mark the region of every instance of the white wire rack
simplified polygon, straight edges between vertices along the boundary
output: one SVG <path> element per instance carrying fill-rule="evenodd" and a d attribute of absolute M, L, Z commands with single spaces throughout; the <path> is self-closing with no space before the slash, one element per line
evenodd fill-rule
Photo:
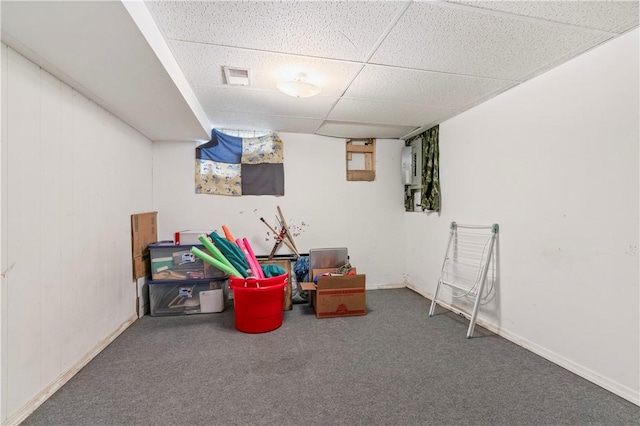
<path fill-rule="evenodd" d="M 475 299 L 466 338 L 472 337 L 477 316 L 480 300 L 489 295 L 493 287 L 485 288 L 488 273 L 490 269 L 495 273 L 495 266 L 491 263 L 495 261 L 494 249 L 499 227 L 498 224 L 488 225 L 464 225 L 452 222 L 450 228 L 450 234 L 441 271 L 429 312 L 429 317 L 433 316 L 438 296 L 440 291 L 446 291 L 454 298 L 469 297 Z M 492 275 L 491 284 L 493 285 L 494 280 Z"/>

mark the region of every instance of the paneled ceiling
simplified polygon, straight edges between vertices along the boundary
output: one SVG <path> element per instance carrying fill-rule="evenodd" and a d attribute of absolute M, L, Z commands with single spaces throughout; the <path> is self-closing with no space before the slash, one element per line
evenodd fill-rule
<path fill-rule="evenodd" d="M 212 124 L 217 127 L 242 128 L 260 128 L 344 137 L 402 137 L 421 127 L 430 127 L 543 72 L 638 25 L 638 2 L 588 1 L 369 1 L 187 2 L 160 1 L 146 3 Z M 322 88 L 320 94 L 311 98 L 293 98 L 278 92 L 275 84 L 301 71 Z M 247 87 L 225 85 L 222 66 L 250 68 L 253 83 Z"/>
<path fill-rule="evenodd" d="M 112 29 L 114 38 L 122 27 L 130 30 L 132 21 L 157 57 L 155 62 L 143 55 L 128 54 L 115 84 L 122 85 L 128 74 L 137 77 L 138 85 L 132 87 L 136 96 L 149 97 L 137 71 L 144 70 L 151 80 L 154 72 L 169 75 L 183 101 L 195 114 L 198 124 L 208 132 L 207 126 L 226 129 L 269 130 L 347 137 L 405 138 L 444 121 L 629 30 L 638 27 L 638 1 L 148 1 L 143 3 L 125 2 L 116 13 L 112 2 L 67 2 L 66 8 L 78 8 L 72 3 L 86 3 L 84 13 L 102 15 Z M 6 20 L 5 3 L 15 3 L 2 1 L 3 41 L 12 46 L 27 46 L 32 58 L 43 57 L 71 83 L 82 81 L 85 95 L 96 92 L 81 72 L 73 69 L 73 58 L 60 62 L 46 45 L 60 40 L 29 41 L 28 29 Z M 275 84 L 303 71 L 310 81 L 320 85 L 321 93 L 311 98 L 294 98 L 279 92 Z M 222 67 L 226 66 L 251 69 L 251 86 L 227 85 Z M 54 7 L 41 2 L 28 10 L 43 14 L 44 21 L 31 20 L 32 30 L 42 34 Z M 101 99 L 124 120 L 131 123 L 115 95 L 100 87 Z M 114 58 L 99 59 L 96 54 L 94 68 L 120 65 Z M 53 15 L 69 30 L 68 11 Z M 110 56 L 108 37 L 103 37 L 94 49 L 105 49 Z M 16 4 L 8 11 L 13 18 L 28 7 Z M 148 130 L 154 140 L 168 138 Z M 79 14 L 77 26 L 88 25 Z M 108 15 L 98 10 L 108 7 L 113 11 Z M 119 43 L 119 51 L 133 48 Z M 166 71 L 150 71 L 155 65 Z M 85 30 L 84 37 L 95 37 Z M 109 31 L 98 26 L 95 31 Z M 150 107 L 160 108 L 156 101 Z M 169 102 L 164 109 L 172 111 Z"/>

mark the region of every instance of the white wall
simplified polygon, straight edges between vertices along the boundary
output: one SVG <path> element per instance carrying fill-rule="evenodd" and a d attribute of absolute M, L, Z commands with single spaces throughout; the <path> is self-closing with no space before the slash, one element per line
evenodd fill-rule
<path fill-rule="evenodd" d="M 154 144 L 58 80 L 3 45 L 9 59 L 3 63 L 1 172 L 2 198 L 0 323 L 2 328 L 0 419 L 14 418 L 34 398 L 135 315 L 135 286 L 131 277 L 129 214 L 158 209 L 160 238 L 170 239 L 174 230 L 229 227 L 236 236 L 249 238 L 257 254 L 268 254 L 273 243 L 259 217 L 275 223 L 276 205 L 282 208 L 301 248 L 348 246 L 352 262 L 367 275 L 369 287 L 403 283 L 407 275 L 413 286 L 428 297 L 434 290 L 450 223 L 500 223 L 499 263 L 500 279 L 493 300 L 481 309 L 481 322 L 519 343 L 637 403 L 639 385 L 638 274 L 638 29 L 539 77 L 441 125 L 441 168 L 443 208 L 441 215 L 404 214 L 400 170 L 401 141 L 378 140 L 375 182 L 345 182 L 345 140 L 285 132 L 285 197 L 225 197 L 194 194 L 194 145 L 182 142 Z"/>
<path fill-rule="evenodd" d="M 86 361 L 91 352 L 135 317 L 136 288 L 132 276 L 130 230 L 130 214 L 152 209 L 152 143 L 109 113 L 12 50 L 2 46 L 8 57 L 3 70 L 7 87 L 2 89 L 3 116 L 2 165 L 2 270 L 5 274 L 2 280 L 2 420 L 19 417 L 48 386 Z"/>
<path fill-rule="evenodd" d="M 194 194 L 195 145 L 176 142 L 154 143 L 154 207 L 159 213 L 159 239 L 173 239 L 174 231 L 186 229 L 215 229 L 219 231 L 225 224 L 236 238 L 247 237 L 257 255 L 270 253 L 274 243 L 273 236 L 267 241 L 268 228 L 259 220 L 262 216 L 272 227 L 276 225 L 277 206 L 281 207 L 289 226 L 294 231 L 296 247 L 306 253 L 310 248 L 347 247 L 352 264 L 367 275 L 367 286 L 371 287 L 381 284 L 397 284 L 403 282 L 403 236 L 402 213 L 404 209 L 400 165 L 403 142 L 399 140 L 378 140 L 376 144 L 376 179 L 372 182 L 346 182 L 346 141 L 342 139 L 303 134 L 279 133 L 284 145 L 285 195 L 281 197 L 265 196 L 232 197 L 215 195 Z M 284 245 L 277 254 L 291 253 Z"/>
<path fill-rule="evenodd" d="M 6 330 L 7 324 L 5 302 L 7 299 L 7 289 L 4 284 L 4 280 L 6 260 L 6 240 L 5 235 L 7 231 L 6 214 L 1 195 L 6 193 L 6 180 L 4 170 L 7 169 L 7 159 L 5 150 L 7 137 L 7 128 L 6 124 L 7 118 L 5 102 L 5 95 L 7 88 L 7 50 L 3 44 L 0 44 L 0 152 L 0 424 L 6 419 L 6 398 L 5 361 L 6 357 L 4 353 L 7 346 L 6 338 L 7 336 Z"/>
<path fill-rule="evenodd" d="M 494 297 L 480 310 L 480 322 L 536 352 L 626 398 L 639 404 L 639 226 L 639 96 L 638 75 L 639 29 L 608 43 L 458 116 L 440 125 L 440 152 L 443 207 L 440 215 L 409 214 L 406 221 L 407 253 L 415 254 L 408 263 L 410 282 L 427 297 L 433 294 L 444 253 L 450 221 L 468 224 L 500 224 L 499 247 L 499 279 Z"/>

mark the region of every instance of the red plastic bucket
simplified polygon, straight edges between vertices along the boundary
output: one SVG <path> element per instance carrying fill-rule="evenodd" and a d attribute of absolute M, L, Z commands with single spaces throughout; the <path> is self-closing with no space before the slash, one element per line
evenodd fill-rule
<path fill-rule="evenodd" d="M 282 325 L 284 300 L 284 289 L 288 281 L 288 273 L 283 275 L 264 279 L 230 277 L 230 287 L 233 292 L 236 329 L 246 333 L 260 333 L 267 332 L 277 329 Z"/>

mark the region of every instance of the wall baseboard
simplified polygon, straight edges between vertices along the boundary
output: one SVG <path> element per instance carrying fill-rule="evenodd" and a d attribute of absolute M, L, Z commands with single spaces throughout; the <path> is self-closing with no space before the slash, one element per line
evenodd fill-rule
<path fill-rule="evenodd" d="M 378 284 L 368 285 L 366 286 L 366 290 L 390 289 L 404 288 L 408 287 L 403 283 L 392 283 L 390 284 Z"/>
<path fill-rule="evenodd" d="M 63 373 L 53 382 L 47 386 L 12 415 L 5 420 L 2 426 L 17 426 L 22 422 L 75 375 L 134 322 L 138 319 L 138 315 L 134 314 L 101 341 L 91 350 L 87 353 L 72 366 Z"/>
<path fill-rule="evenodd" d="M 595 372 L 556 353 L 528 340 L 497 325 L 478 317 L 476 324 L 520 346 L 589 381 L 621 397 L 636 405 L 640 406 L 640 392 L 634 390 L 617 382 L 602 376 Z M 451 305 L 439 301 L 438 304 L 454 313 L 465 316 L 469 321 L 471 315 Z M 411 284 L 406 287 L 432 301 L 433 294 L 424 294 Z"/>

